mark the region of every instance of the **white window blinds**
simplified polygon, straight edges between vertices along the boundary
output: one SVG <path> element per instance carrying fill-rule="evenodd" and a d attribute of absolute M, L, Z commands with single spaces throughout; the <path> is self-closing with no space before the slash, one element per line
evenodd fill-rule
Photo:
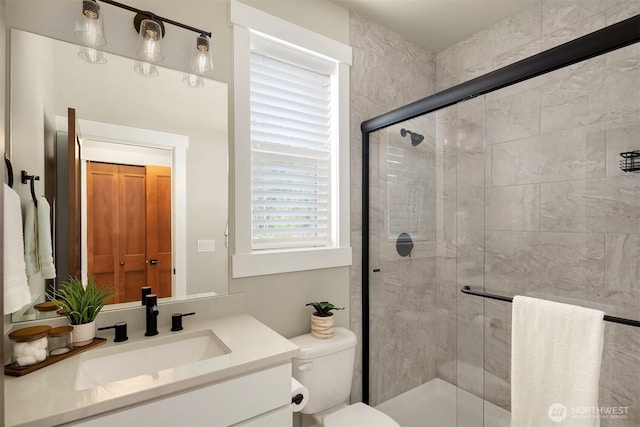
<path fill-rule="evenodd" d="M 264 249 L 329 246 L 332 242 L 332 149 L 331 126 L 331 76 L 252 52 L 250 66 L 251 154 L 251 187 L 252 249 Z"/>

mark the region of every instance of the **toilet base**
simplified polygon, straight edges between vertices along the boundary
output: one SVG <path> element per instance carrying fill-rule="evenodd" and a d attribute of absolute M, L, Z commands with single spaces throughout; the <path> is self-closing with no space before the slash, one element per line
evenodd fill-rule
<path fill-rule="evenodd" d="M 352 405 L 339 405 L 326 411 L 312 415 L 320 427 L 379 427 L 401 427 L 392 418 L 378 410 L 371 407 L 363 403 L 359 402 Z"/>
<path fill-rule="evenodd" d="M 324 418 L 338 411 L 348 407 L 348 403 L 342 403 L 326 410 L 316 413 L 310 414 L 316 422 L 318 427 L 324 427 Z"/>

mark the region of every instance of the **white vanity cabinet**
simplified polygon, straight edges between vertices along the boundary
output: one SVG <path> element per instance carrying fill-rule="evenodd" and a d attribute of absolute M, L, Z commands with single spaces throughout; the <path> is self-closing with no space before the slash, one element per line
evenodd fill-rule
<path fill-rule="evenodd" d="M 67 424 L 71 426 L 172 426 L 205 426 L 286 427 L 292 425 L 292 413 L 290 408 L 291 390 L 291 364 L 287 363 L 244 375 L 228 380 L 165 396 L 133 406 Z"/>

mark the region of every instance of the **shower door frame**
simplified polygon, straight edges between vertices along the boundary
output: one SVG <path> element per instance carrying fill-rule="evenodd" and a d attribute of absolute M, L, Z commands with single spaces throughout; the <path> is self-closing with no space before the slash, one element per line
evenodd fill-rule
<path fill-rule="evenodd" d="M 361 123 L 363 149 L 362 154 L 362 321 L 362 401 L 369 404 L 369 358 L 370 354 L 369 319 L 369 251 L 370 247 L 369 234 L 369 159 L 370 151 L 369 134 L 387 127 L 455 104 L 571 65 L 635 43 L 640 42 L 640 14 L 573 40 L 486 74 L 373 118 Z"/>

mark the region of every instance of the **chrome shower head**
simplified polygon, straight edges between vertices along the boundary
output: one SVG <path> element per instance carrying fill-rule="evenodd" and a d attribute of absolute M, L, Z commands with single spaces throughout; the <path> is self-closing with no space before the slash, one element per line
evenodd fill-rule
<path fill-rule="evenodd" d="M 424 140 L 424 136 L 423 135 L 412 132 L 403 128 L 402 128 L 400 132 L 402 137 L 404 137 L 408 134 L 409 134 L 411 138 L 411 142 L 413 146 L 417 146 L 418 145 Z"/>

